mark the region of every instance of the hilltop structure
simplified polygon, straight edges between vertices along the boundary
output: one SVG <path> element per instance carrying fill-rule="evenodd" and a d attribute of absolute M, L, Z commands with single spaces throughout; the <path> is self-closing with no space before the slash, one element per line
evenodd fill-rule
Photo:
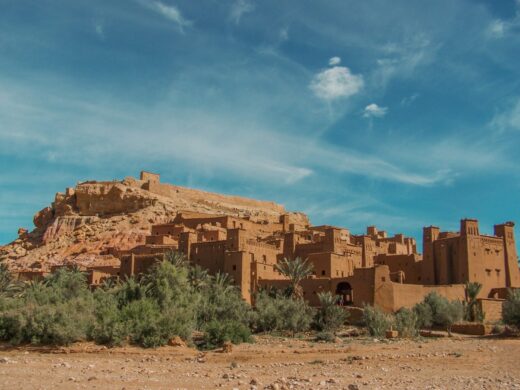
<path fill-rule="evenodd" d="M 92 264 L 88 267 L 90 284 L 97 285 L 109 278 L 125 278 L 143 274 L 169 251 L 183 252 L 191 263 L 206 269 L 211 273 L 223 272 L 231 275 L 247 302 L 254 303 L 255 293 L 262 287 L 286 288 L 288 280 L 277 271 L 276 265 L 284 258 L 293 259 L 299 256 L 313 264 L 314 274 L 302 283 L 304 298 L 314 305 L 319 305 L 318 292 L 329 291 L 340 296 L 340 304 L 350 306 L 377 305 L 388 311 L 411 306 L 422 300 L 428 292 L 434 291 L 450 299 L 465 299 L 465 282 L 480 282 L 483 286 L 478 301 L 490 319 L 499 316 L 501 304 L 508 288 L 520 288 L 520 274 L 512 221 L 496 225 L 494 236 L 480 235 L 478 221 L 471 219 L 462 219 L 459 232 L 442 232 L 436 226 L 425 227 L 423 235 L 423 254 L 418 253 L 416 239 L 399 234 L 391 236 L 373 226 L 367 228 L 366 234 L 354 235 L 346 228 L 331 226 L 313 226 L 303 214 L 286 212 L 282 206 L 271 203 L 196 191 L 161 183 L 158 174 L 142 172 L 139 180 L 128 178 L 123 182 L 87 182 L 58 195 L 55 204 L 35 216 L 35 224 L 47 226 L 40 234 L 44 244 L 92 222 L 111 218 L 122 208 L 118 199 L 125 199 L 125 210 L 134 216 L 144 209 L 158 210 L 154 207 L 167 199 L 177 199 L 178 204 L 160 219 L 148 217 L 148 233 L 131 245 L 111 245 L 109 240 L 97 255 L 119 260 L 110 263 Z M 51 218 L 60 210 L 78 214 L 72 223 L 62 224 L 67 215 Z M 42 277 L 47 270 L 20 271 L 20 278 Z M 198 197 L 196 204 L 184 209 L 177 206 L 186 204 L 187 193 L 193 198 Z"/>

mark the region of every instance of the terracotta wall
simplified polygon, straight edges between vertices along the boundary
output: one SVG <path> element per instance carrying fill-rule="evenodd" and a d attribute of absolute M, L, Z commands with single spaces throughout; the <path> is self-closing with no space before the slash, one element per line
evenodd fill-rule
<path fill-rule="evenodd" d="M 500 299 L 479 299 L 478 304 L 480 308 L 485 315 L 484 322 L 496 322 L 502 320 L 502 309 L 504 300 Z"/>

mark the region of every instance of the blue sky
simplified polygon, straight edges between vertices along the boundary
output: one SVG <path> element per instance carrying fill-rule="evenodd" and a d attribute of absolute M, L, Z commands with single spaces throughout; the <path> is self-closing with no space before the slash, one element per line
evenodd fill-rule
<path fill-rule="evenodd" d="M 15 238 L 18 226 L 31 227 L 33 213 L 52 202 L 54 193 L 83 180 L 122 178 L 146 169 L 161 173 L 163 181 L 207 190 L 272 200 L 309 214 L 313 223 L 346 226 L 356 233 L 373 223 L 393 233 L 401 232 L 420 237 L 422 226 L 432 224 L 456 231 L 460 217 L 480 218 L 482 231 L 491 233 L 493 223 L 520 219 L 520 1 L 409 0 L 381 1 L 159 0 L 89 1 L 41 0 L 0 0 L 0 244 Z"/>

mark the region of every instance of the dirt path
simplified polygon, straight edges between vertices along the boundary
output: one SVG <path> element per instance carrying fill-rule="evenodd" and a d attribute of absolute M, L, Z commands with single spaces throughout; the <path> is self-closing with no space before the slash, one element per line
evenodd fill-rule
<path fill-rule="evenodd" d="M 443 338 L 434 340 L 378 342 L 371 339 L 347 339 L 340 343 L 328 344 L 316 343 L 303 340 L 271 337 L 258 337 L 256 343 L 235 346 L 231 353 L 212 352 L 202 353 L 193 349 L 178 347 L 165 347 L 154 350 L 131 348 L 108 349 L 87 343 L 60 350 L 26 348 L 14 349 L 0 348 L 0 389 L 261 389 L 384 389 L 388 388 L 403 389 L 520 389 L 520 339 Z"/>

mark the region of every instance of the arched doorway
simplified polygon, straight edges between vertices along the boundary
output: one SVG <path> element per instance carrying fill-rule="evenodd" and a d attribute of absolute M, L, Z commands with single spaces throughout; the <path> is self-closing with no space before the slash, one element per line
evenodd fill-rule
<path fill-rule="evenodd" d="M 336 290 L 336 295 L 339 296 L 338 304 L 341 305 L 352 305 L 353 303 L 353 294 L 351 286 L 348 282 L 341 282 L 337 285 Z"/>

